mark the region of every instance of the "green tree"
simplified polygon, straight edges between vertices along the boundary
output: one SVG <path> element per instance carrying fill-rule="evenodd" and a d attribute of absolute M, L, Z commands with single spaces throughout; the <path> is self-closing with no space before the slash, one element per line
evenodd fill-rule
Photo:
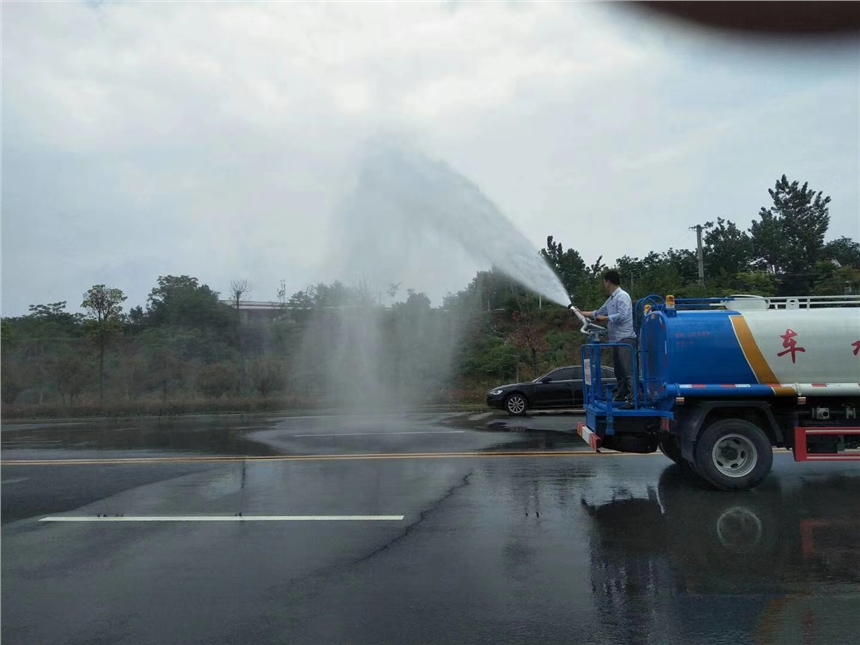
<path fill-rule="evenodd" d="M 834 240 L 832 240 L 823 247 L 821 254 L 822 260 L 836 260 L 843 267 L 849 266 L 860 270 L 860 244 L 850 238 L 844 236 Z"/>
<path fill-rule="evenodd" d="M 592 310 L 598 308 L 605 300 L 607 296 L 604 287 L 603 275 L 609 267 L 603 263 L 603 257 L 599 256 L 596 262 L 586 267 L 585 275 L 584 279 L 577 290 L 573 295 L 573 302 L 579 308 L 585 310 Z M 621 275 L 624 287 L 629 290 L 630 280 L 630 276 Z"/>
<path fill-rule="evenodd" d="M 181 383 L 183 379 L 183 358 L 166 345 L 151 347 L 147 357 L 148 372 L 151 379 L 151 383 L 160 389 L 163 402 L 167 402 L 169 392 Z"/>
<path fill-rule="evenodd" d="M 697 282 L 698 275 L 697 258 L 692 251 L 670 249 L 663 253 L 652 252 L 642 259 L 625 256 L 619 259 L 616 266 L 622 279 L 622 285 L 631 295 L 634 300 L 651 294 L 664 295 L 670 294 L 679 295 L 686 285 Z M 605 292 L 600 295 L 605 299 Z"/>
<path fill-rule="evenodd" d="M 81 394 L 86 386 L 88 373 L 88 365 L 85 358 L 68 349 L 59 354 L 55 360 L 55 368 L 57 389 L 65 404 L 67 397 L 69 405 L 73 404 L 75 398 Z"/>
<path fill-rule="evenodd" d="M 807 182 L 800 186 L 798 181 L 790 182 L 784 174 L 776 183 L 774 188 L 768 191 L 773 201 L 773 206 L 769 208 L 762 207 L 759 213 L 760 221 L 752 223 L 750 231 L 752 240 L 753 260 L 757 268 L 777 274 L 804 274 L 809 272 L 821 258 L 824 245 L 824 238 L 829 225 L 829 209 L 830 197 L 809 189 Z"/>
<path fill-rule="evenodd" d="M 3 351 L 4 359 L 9 359 L 5 364 L 4 379 L 13 378 L 23 390 L 32 387 L 38 389 L 38 404 L 42 403 L 56 374 L 54 356 L 62 348 L 80 336 L 82 329 L 81 323 L 83 315 L 66 312 L 66 300 L 48 304 L 30 305 L 28 315 L 7 320 L 13 340 L 10 347 L 4 344 Z M 13 376 L 9 371 L 16 372 Z"/>
<path fill-rule="evenodd" d="M 230 286 L 230 301 L 235 310 L 235 321 L 236 327 L 235 332 L 239 354 L 240 365 L 241 369 L 240 386 L 240 393 L 244 394 L 246 387 L 247 376 L 246 355 L 246 350 L 243 335 L 241 312 L 241 306 L 243 302 L 247 301 L 254 286 L 248 280 L 233 280 Z"/>
<path fill-rule="evenodd" d="M 512 312 L 524 298 L 529 298 L 537 302 L 537 297 L 527 291 L 506 275 L 496 270 L 479 271 L 467 287 L 456 294 L 448 294 L 443 301 L 443 309 L 457 309 L 461 311 L 482 311 L 487 312 L 499 309 L 507 309 Z"/>
<path fill-rule="evenodd" d="M 517 369 L 518 357 L 518 350 L 510 340 L 496 336 L 483 336 L 475 339 L 471 342 L 466 344 L 459 356 L 459 368 L 462 375 L 469 377 L 500 379 L 507 379 L 513 377 Z"/>
<path fill-rule="evenodd" d="M 2 331 L 2 337 L 0 337 L 0 345 L 6 347 L 13 342 L 15 335 L 14 329 L 12 324 L 5 320 L 1 320 L 0 323 L 0 328 Z"/>
<path fill-rule="evenodd" d="M 425 294 L 421 292 L 417 292 L 412 289 L 407 289 L 407 301 L 404 303 L 408 310 L 419 314 L 428 312 L 431 308 L 431 302 L 429 297 Z"/>
<path fill-rule="evenodd" d="M 855 293 L 860 293 L 860 270 L 850 266 L 837 267 L 832 261 L 824 261 L 817 264 L 814 270 L 814 286 L 812 291 L 813 295 L 839 295 Z"/>
<path fill-rule="evenodd" d="M 158 284 L 149 294 L 145 319 L 145 334 L 158 329 L 157 335 L 150 334 L 149 345 L 154 338 L 170 339 L 172 345 L 188 360 L 198 360 L 205 363 L 218 362 L 232 358 L 236 347 L 236 336 L 235 313 L 232 308 L 219 300 L 219 294 L 190 276 L 163 276 L 158 278 Z"/>
<path fill-rule="evenodd" d="M 311 310 L 314 308 L 316 301 L 314 287 L 307 287 L 309 288 L 297 292 L 290 297 L 289 301 L 285 303 L 285 308 L 304 310 Z"/>
<path fill-rule="evenodd" d="M 741 294 L 765 296 L 766 297 L 776 295 L 777 289 L 777 282 L 774 274 L 764 271 L 750 271 L 740 273 L 735 276 L 734 289 L 727 289 L 723 295 L 732 295 L 732 292 Z"/>
<path fill-rule="evenodd" d="M 568 294 L 574 294 L 585 277 L 586 273 L 586 266 L 584 261 L 576 250 L 569 248 L 565 251 L 560 242 L 555 242 L 553 236 L 547 236 L 547 247 L 539 253 L 554 271 L 564 286 Z"/>
<path fill-rule="evenodd" d="M 357 290 L 351 289 L 339 281 L 336 281 L 329 285 L 320 283 L 313 287 L 306 290 L 306 295 L 311 298 L 313 308 L 337 308 L 356 304 L 361 298 Z"/>
<path fill-rule="evenodd" d="M 147 326 L 147 322 L 146 313 L 142 306 L 138 305 L 130 309 L 126 319 L 126 326 L 127 330 L 131 335 L 135 335 L 145 330 Z"/>
<path fill-rule="evenodd" d="M 7 368 L 4 368 L 4 376 L 2 380 L 2 385 L 0 385 L 0 400 L 6 404 L 14 404 L 18 396 L 24 388 L 20 380 L 20 373 L 16 371 L 10 374 Z"/>
<path fill-rule="evenodd" d="M 104 404 L 104 361 L 106 347 L 113 338 L 121 332 L 122 302 L 126 301 L 126 297 L 120 289 L 106 287 L 102 284 L 93 286 L 89 291 L 84 294 L 84 299 L 81 305 L 88 313 L 89 331 L 99 347 L 99 403 Z"/>
<path fill-rule="evenodd" d="M 688 249 L 675 249 L 671 248 L 662 254 L 662 260 L 664 264 L 668 264 L 675 267 L 682 281 L 686 284 L 698 282 L 698 259 L 695 251 Z"/>
<path fill-rule="evenodd" d="M 225 331 L 231 327 L 231 308 L 219 301 L 219 294 L 200 282 L 196 278 L 185 275 L 179 276 L 159 276 L 156 288 L 151 289 L 147 302 L 147 321 L 150 326 L 174 326 L 204 330 L 212 330 Z"/>
<path fill-rule="evenodd" d="M 21 333 L 17 335 L 23 338 L 30 338 L 36 336 L 49 337 L 55 339 L 75 337 L 80 336 L 83 318 L 82 314 L 66 312 L 67 301 L 61 301 L 54 303 L 34 305 L 29 306 L 29 314 L 21 318 L 12 320 Z"/>
<path fill-rule="evenodd" d="M 514 346 L 525 354 L 527 363 L 531 369 L 531 373 L 536 377 L 543 362 L 544 354 L 548 351 L 549 347 L 544 334 L 540 328 L 534 312 L 526 311 L 516 311 L 511 315 L 514 326 L 509 338 Z"/>
<path fill-rule="evenodd" d="M 718 217 L 716 224 L 708 221 L 705 225 L 706 231 L 704 237 L 704 257 L 705 279 L 706 284 L 715 284 L 720 286 L 732 284 L 737 274 L 749 271 L 753 253 L 753 245 L 752 240 L 746 232 L 738 228 L 735 223 Z"/>
<path fill-rule="evenodd" d="M 135 397 L 140 389 L 145 385 L 146 367 L 142 354 L 140 337 L 126 337 L 119 345 L 117 373 L 120 387 L 124 400 L 129 401 Z"/>

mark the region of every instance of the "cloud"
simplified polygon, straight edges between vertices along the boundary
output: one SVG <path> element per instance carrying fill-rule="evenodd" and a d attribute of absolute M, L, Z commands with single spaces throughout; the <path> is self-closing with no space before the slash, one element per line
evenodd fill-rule
<path fill-rule="evenodd" d="M 537 246 L 551 234 L 592 260 L 663 248 L 666 230 L 685 231 L 688 225 L 732 213 L 752 218 L 772 181 L 788 169 L 834 196 L 833 227 L 841 231 L 860 208 L 856 187 L 859 106 L 856 56 L 839 54 L 813 75 L 796 57 L 733 53 L 624 18 L 599 6 L 576 3 L 151 3 L 33 4 L 4 5 L 3 98 L 3 315 L 25 311 L 28 303 L 70 299 L 98 280 L 124 288 L 131 304 L 142 302 L 159 274 L 186 272 L 221 290 L 233 279 L 247 277 L 258 286 L 254 298 L 272 298 L 282 277 L 292 291 L 327 276 L 334 232 L 331 217 L 352 175 L 351 153 L 361 141 L 380 132 L 395 132 L 472 178 Z M 461 259 L 422 281 L 434 299 L 464 286 L 480 263 Z M 830 100 L 811 111 L 802 98 L 821 90 Z"/>
<path fill-rule="evenodd" d="M 16 98 L 33 108 L 28 119 L 43 141 L 81 151 L 135 145 L 153 148 L 175 140 L 176 135 L 208 134 L 226 121 L 267 133 L 288 131 L 296 120 L 371 114 L 373 119 L 433 118 L 470 108 L 483 111 L 513 98 L 522 82 L 588 75 L 634 62 L 636 53 L 625 45 L 591 33 L 578 10 L 556 4 L 498 8 L 465 4 L 452 14 L 431 3 L 367 4 L 334 3 L 174 4 L 129 3 L 91 8 L 73 5 L 12 7 L 9 18 L 7 81 Z M 546 40 L 547 29 L 555 20 L 563 20 L 568 28 L 556 39 Z"/>

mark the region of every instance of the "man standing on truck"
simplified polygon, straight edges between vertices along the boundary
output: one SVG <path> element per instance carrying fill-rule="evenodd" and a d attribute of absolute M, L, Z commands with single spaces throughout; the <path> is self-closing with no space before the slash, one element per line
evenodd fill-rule
<path fill-rule="evenodd" d="M 630 295 L 620 287 L 621 282 L 619 272 L 610 269 L 604 275 L 604 287 L 610 295 L 604 305 L 595 311 L 581 311 L 582 315 L 595 321 L 608 323 L 608 340 L 612 343 L 622 343 L 630 345 L 631 349 L 620 347 L 613 348 L 614 369 L 618 385 L 614 401 L 623 401 L 626 407 L 632 406 L 634 398 L 634 387 L 632 363 L 633 352 L 636 348 L 637 338 L 633 323 L 633 308 Z"/>

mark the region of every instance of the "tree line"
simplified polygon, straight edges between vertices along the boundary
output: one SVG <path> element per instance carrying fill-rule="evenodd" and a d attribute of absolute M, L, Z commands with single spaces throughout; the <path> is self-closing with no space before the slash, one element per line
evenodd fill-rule
<path fill-rule="evenodd" d="M 246 281 L 234 281 L 226 298 L 192 276 L 160 276 L 144 304 L 125 310 L 126 295 L 118 288 L 96 284 L 83 295 L 79 314 L 68 311 L 68 301 L 31 305 L 27 315 L 2 319 L 2 400 L 4 416 L 252 410 L 362 403 L 363 396 L 378 401 L 408 396 L 413 404 L 479 402 L 486 388 L 500 382 L 532 378 L 553 367 L 577 362 L 583 338 L 567 310 L 546 302 L 496 270 L 479 271 L 464 289 L 446 296 L 439 307 L 432 307 L 427 295 L 409 290 L 398 300 L 399 285 L 391 285 L 392 307 L 385 307 L 365 288 L 338 283 L 315 285 L 288 296 L 283 282 L 276 298 L 281 308 L 268 318 L 242 321 L 242 305 L 253 289 Z M 746 229 L 724 217 L 704 225 L 703 248 L 704 284 L 700 284 L 697 250 L 670 249 L 640 257 L 623 256 L 610 267 L 600 259 L 588 266 L 578 252 L 550 236 L 540 252 L 581 308 L 592 309 L 603 303 L 602 273 L 615 267 L 634 299 L 653 293 L 689 297 L 718 296 L 739 293 L 766 295 L 834 295 L 860 292 L 860 242 L 844 237 L 827 241 L 830 198 L 782 175 L 770 192 L 771 202 Z"/>

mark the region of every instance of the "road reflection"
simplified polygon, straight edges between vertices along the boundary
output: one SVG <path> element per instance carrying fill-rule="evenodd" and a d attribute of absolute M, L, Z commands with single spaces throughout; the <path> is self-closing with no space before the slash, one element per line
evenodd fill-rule
<path fill-rule="evenodd" d="M 756 490 L 735 494 L 705 490 L 677 465 L 664 470 L 656 487 L 639 494 L 620 491 L 610 502 L 591 502 L 584 496 L 581 502 L 590 525 L 590 573 L 596 611 L 603 621 L 632 643 L 661 641 L 731 643 L 753 642 L 757 645 L 857 643 L 860 608 L 860 475 L 806 476 L 778 479 L 773 477 Z"/>

